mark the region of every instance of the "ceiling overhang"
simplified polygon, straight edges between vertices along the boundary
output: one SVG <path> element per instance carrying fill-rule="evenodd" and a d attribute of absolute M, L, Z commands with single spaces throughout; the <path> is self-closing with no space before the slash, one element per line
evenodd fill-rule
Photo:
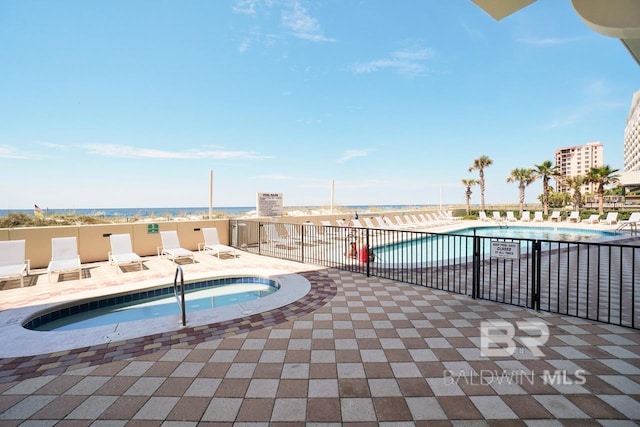
<path fill-rule="evenodd" d="M 574 10 L 589 28 L 603 35 L 619 39 L 630 53 L 636 62 L 640 65 L 640 1 L 636 0 L 571 0 Z M 495 19 L 499 20 L 535 2 L 537 0 L 471 0 L 478 6 Z"/>
<path fill-rule="evenodd" d="M 523 8 L 536 1 L 537 0 L 471 0 L 492 17 L 497 20 L 499 20 Z"/>

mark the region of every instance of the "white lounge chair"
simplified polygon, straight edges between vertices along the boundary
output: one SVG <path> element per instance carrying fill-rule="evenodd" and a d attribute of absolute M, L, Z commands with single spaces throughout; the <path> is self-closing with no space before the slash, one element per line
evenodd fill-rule
<path fill-rule="evenodd" d="M 321 223 L 323 227 L 330 227 L 334 228 L 337 226 L 333 224 L 328 219 L 324 219 L 326 220 L 320 221 L 320 225 Z"/>
<path fill-rule="evenodd" d="M 416 228 L 420 227 L 424 227 L 425 224 L 414 214 L 407 214 L 409 215 L 405 215 L 406 222 L 412 227 Z"/>
<path fill-rule="evenodd" d="M 553 211 L 549 219 L 552 222 L 560 222 L 561 218 L 561 214 L 560 211 Z"/>
<path fill-rule="evenodd" d="M 321 229 L 319 234 L 323 235 L 326 238 L 332 238 L 336 239 L 340 237 L 340 229 L 334 225 L 332 224 L 330 220 L 322 220 L 321 223 L 322 224 Z"/>
<path fill-rule="evenodd" d="M 298 229 L 299 226 L 295 224 L 289 223 L 283 225 L 287 233 L 287 236 L 290 242 L 292 241 L 296 243 L 301 243 L 303 240 L 303 236 Z M 305 243 L 308 243 L 307 239 L 305 237 Z"/>
<path fill-rule="evenodd" d="M 507 211 L 506 214 L 506 221 L 511 222 L 516 222 L 517 220 L 514 215 L 513 211 Z"/>
<path fill-rule="evenodd" d="M 11 279 L 20 278 L 20 287 L 24 287 L 24 277 L 30 273 L 30 260 L 25 259 L 25 240 L 10 240 L 6 241 L 0 241 L 0 279 Z"/>
<path fill-rule="evenodd" d="M 341 219 L 337 219 L 336 222 L 339 227 L 348 227 L 350 222 L 350 220 Z"/>
<path fill-rule="evenodd" d="M 520 219 L 521 222 L 530 222 L 531 220 L 530 212 L 528 211 L 523 211 L 522 215 Z"/>
<path fill-rule="evenodd" d="M 543 222 L 544 220 L 543 216 L 543 212 L 539 211 L 535 211 L 534 214 L 533 222 Z"/>
<path fill-rule="evenodd" d="M 198 250 L 207 254 L 213 254 L 220 258 L 220 253 L 231 253 L 235 257 L 237 256 L 235 248 L 220 243 L 219 235 L 216 228 L 202 228 L 204 239 L 204 243 L 198 243 Z"/>
<path fill-rule="evenodd" d="M 580 222 L 584 223 L 593 224 L 598 224 L 600 220 L 600 215 L 598 214 L 591 214 L 589 217 L 589 218 L 584 219 Z"/>
<path fill-rule="evenodd" d="M 625 228 L 627 226 L 629 226 L 632 231 L 637 232 L 637 226 L 640 222 L 640 212 L 633 212 L 627 220 L 623 220 L 619 221 L 619 224 L 616 230 L 621 230 Z"/>
<path fill-rule="evenodd" d="M 160 232 L 162 243 L 162 247 L 158 249 L 160 257 L 167 257 L 175 263 L 177 259 L 186 258 L 190 258 L 194 264 L 195 262 L 195 258 L 193 252 L 180 246 L 177 231 L 173 230 Z"/>
<path fill-rule="evenodd" d="M 351 226 L 354 227 L 361 228 L 365 228 L 362 224 L 359 219 L 352 219 L 351 222 Z"/>
<path fill-rule="evenodd" d="M 376 220 L 377 224 L 376 226 L 379 228 L 389 228 L 389 225 L 385 222 L 383 217 L 378 216 L 373 218 Z"/>
<path fill-rule="evenodd" d="M 393 217 L 394 218 L 396 222 L 396 226 L 399 228 L 410 228 L 412 227 L 411 224 L 406 223 L 405 220 L 403 220 L 401 216 L 397 215 Z"/>
<path fill-rule="evenodd" d="M 579 211 L 575 210 L 577 211 L 572 211 L 570 215 L 567 217 L 567 221 L 570 222 L 575 221 L 577 224 L 580 220 Z"/>
<path fill-rule="evenodd" d="M 489 221 L 489 219 L 484 211 L 479 211 L 479 220 L 484 222 Z"/>
<path fill-rule="evenodd" d="M 601 220 L 600 219 L 600 224 L 613 225 L 618 223 L 617 216 L 618 218 L 618 212 L 608 212 L 606 218 Z"/>
<path fill-rule="evenodd" d="M 81 263 L 77 247 L 77 237 L 62 237 L 60 238 L 52 238 L 52 257 L 47 269 L 48 279 L 50 282 L 52 273 L 72 272 L 77 271 L 79 275 L 79 279 L 82 279 L 82 274 Z"/>
<path fill-rule="evenodd" d="M 426 214 L 421 213 L 417 215 L 420 221 L 420 223 L 426 226 L 431 225 L 433 225 L 441 221 L 437 220 L 436 220 L 431 217 L 432 216 L 427 217 L 427 214 Z"/>
<path fill-rule="evenodd" d="M 404 215 L 404 221 L 407 227 L 411 228 L 415 228 L 420 226 L 420 224 L 416 222 L 412 216 L 407 214 L 408 215 Z"/>
<path fill-rule="evenodd" d="M 398 225 L 393 222 L 389 217 L 384 216 L 383 219 L 386 224 L 387 224 L 388 228 L 394 229 L 399 227 L 398 226 Z"/>
<path fill-rule="evenodd" d="M 438 211 L 438 215 L 437 218 L 444 221 L 449 222 L 457 221 L 461 219 L 460 217 L 454 217 L 452 211 L 448 210 L 449 211 Z"/>
<path fill-rule="evenodd" d="M 119 274 L 121 265 L 138 263 L 140 271 L 143 269 L 142 260 L 140 256 L 134 252 L 132 248 L 131 239 L 129 234 L 110 234 L 110 240 L 111 250 L 108 254 L 108 258 L 111 265 L 115 265 L 116 271 Z"/>
<path fill-rule="evenodd" d="M 276 224 L 272 223 L 266 223 L 262 225 L 265 232 L 266 242 L 270 244 L 278 245 L 283 246 L 287 246 L 288 242 L 287 239 L 283 238 L 278 231 L 276 227 Z"/>
<path fill-rule="evenodd" d="M 325 227 L 313 224 L 314 223 L 306 222 L 301 224 L 302 229 L 305 237 L 305 241 L 314 243 L 321 244 L 327 243 L 327 240 L 333 236 L 329 230 Z"/>
<path fill-rule="evenodd" d="M 377 228 L 375 224 L 373 222 L 372 218 L 364 217 L 366 218 L 363 218 L 364 223 L 367 228 Z"/>
<path fill-rule="evenodd" d="M 500 212 L 498 211 L 493 211 L 493 220 L 497 222 L 502 222 L 503 220 L 503 219 Z"/>

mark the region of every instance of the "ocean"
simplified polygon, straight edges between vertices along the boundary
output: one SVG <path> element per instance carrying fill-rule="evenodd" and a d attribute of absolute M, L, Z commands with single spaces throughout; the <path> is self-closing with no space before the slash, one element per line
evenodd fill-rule
<path fill-rule="evenodd" d="M 169 207 L 147 208 L 102 208 L 90 209 L 86 208 L 74 209 L 51 209 L 40 206 L 45 215 L 49 215 L 58 214 L 62 215 L 66 214 L 82 216 L 93 216 L 107 218 L 138 218 L 161 217 L 177 217 L 200 216 L 208 215 L 209 207 Z M 343 211 L 363 212 L 371 210 L 387 211 L 398 210 L 410 210 L 428 207 L 425 205 L 351 205 L 349 206 L 335 206 L 336 211 Z M 245 207 L 213 207 L 213 213 L 222 213 L 226 216 L 245 216 L 256 211 L 255 206 Z M 304 211 L 322 210 L 326 211 L 328 207 L 312 206 L 285 206 L 283 211 L 288 212 L 299 210 Z M 33 209 L 0 209 L 0 216 L 5 216 L 10 213 L 17 213 L 34 214 Z"/>

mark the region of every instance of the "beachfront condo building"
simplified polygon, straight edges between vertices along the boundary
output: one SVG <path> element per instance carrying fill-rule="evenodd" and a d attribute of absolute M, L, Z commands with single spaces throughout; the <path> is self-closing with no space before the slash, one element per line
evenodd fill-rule
<path fill-rule="evenodd" d="M 640 201 L 640 90 L 633 94 L 630 108 L 626 120 L 626 124 L 624 132 L 623 167 L 623 171 L 620 177 L 620 182 L 624 189 L 625 199 L 628 201 Z"/>
<path fill-rule="evenodd" d="M 571 192 L 570 188 L 566 183 L 566 179 L 577 176 L 584 176 L 594 167 L 599 167 L 603 166 L 604 156 L 604 151 L 603 144 L 599 142 L 590 142 L 583 145 L 560 148 L 555 151 L 556 164 L 560 172 L 560 177 L 556 181 L 557 191 L 564 192 Z M 583 194 L 593 193 L 596 189 L 594 184 L 589 183 L 584 185 L 581 190 Z"/>

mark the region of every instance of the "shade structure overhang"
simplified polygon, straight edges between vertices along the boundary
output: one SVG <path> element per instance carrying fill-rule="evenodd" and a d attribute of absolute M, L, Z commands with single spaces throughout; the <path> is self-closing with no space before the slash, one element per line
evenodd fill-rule
<path fill-rule="evenodd" d="M 624 45 L 636 62 L 640 65 L 640 1 L 636 0 L 570 0 L 576 13 L 588 27 L 600 34 L 610 37 L 618 38 Z M 478 6 L 496 20 L 500 20 L 535 2 L 537 0 L 471 0 Z"/>

